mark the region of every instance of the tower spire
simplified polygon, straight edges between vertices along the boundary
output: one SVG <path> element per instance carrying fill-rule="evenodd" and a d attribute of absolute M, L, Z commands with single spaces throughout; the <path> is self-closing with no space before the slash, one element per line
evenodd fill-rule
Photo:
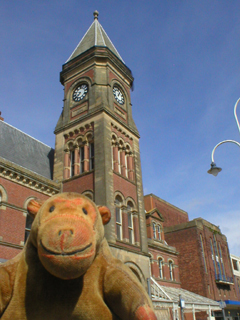
<path fill-rule="evenodd" d="M 94 20 L 98 20 L 98 17 L 99 13 L 96 9 L 93 14 L 94 16 Z"/>

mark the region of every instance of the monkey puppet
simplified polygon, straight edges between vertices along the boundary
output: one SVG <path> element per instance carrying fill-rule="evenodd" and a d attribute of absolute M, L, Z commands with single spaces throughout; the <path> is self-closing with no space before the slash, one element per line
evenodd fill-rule
<path fill-rule="evenodd" d="M 38 200 L 31 200 L 28 206 L 29 215 L 35 216 L 29 237 L 22 252 L 12 259 L 0 265 L 0 319 L 5 320 L 115 320 L 119 319 L 126 320 L 157 320 L 152 308 L 151 302 L 145 290 L 127 266 L 112 256 L 104 234 L 104 225 L 109 222 L 111 214 L 108 208 L 103 206 L 98 207 L 86 197 L 76 193 L 61 193 L 50 198 L 44 203 Z"/>

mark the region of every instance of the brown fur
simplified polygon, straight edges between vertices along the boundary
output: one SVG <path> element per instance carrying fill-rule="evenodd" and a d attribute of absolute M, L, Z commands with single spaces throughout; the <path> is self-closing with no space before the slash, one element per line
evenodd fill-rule
<path fill-rule="evenodd" d="M 35 216 L 29 238 L 23 250 L 19 255 L 0 266 L 0 316 L 2 320 L 102 320 L 122 319 L 127 320 L 157 320 L 152 310 L 150 300 L 145 290 L 126 265 L 112 256 L 104 235 L 104 226 L 110 219 L 110 211 L 105 207 L 98 207 L 86 197 L 75 193 L 64 193 L 52 197 L 43 204 L 37 201 L 31 201 L 28 207 L 29 214 Z"/>

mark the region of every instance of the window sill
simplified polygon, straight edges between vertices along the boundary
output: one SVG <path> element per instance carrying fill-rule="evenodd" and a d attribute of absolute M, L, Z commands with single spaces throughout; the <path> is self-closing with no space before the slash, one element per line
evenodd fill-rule
<path fill-rule="evenodd" d="M 76 179 L 92 173 L 94 172 L 94 168 L 93 170 L 87 171 L 77 175 L 72 176 L 74 177 L 67 178 L 62 181 L 63 183 L 74 180 Z"/>

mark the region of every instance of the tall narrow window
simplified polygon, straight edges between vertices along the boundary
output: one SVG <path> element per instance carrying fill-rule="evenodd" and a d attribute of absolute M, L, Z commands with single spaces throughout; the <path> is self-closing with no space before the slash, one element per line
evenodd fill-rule
<path fill-rule="evenodd" d="M 212 258 L 214 268 L 215 278 L 217 277 L 216 264 L 214 257 L 213 247 L 212 243 L 212 239 L 210 239 L 210 244 L 211 248 Z"/>
<path fill-rule="evenodd" d="M 79 148 L 79 152 L 80 166 L 80 173 L 83 173 L 84 171 L 84 148 L 83 146 Z"/>
<path fill-rule="evenodd" d="M 201 245 L 202 257 L 203 259 L 205 272 L 207 273 L 207 269 L 205 257 L 204 248 L 203 243 L 202 236 L 200 233 L 200 241 Z"/>
<path fill-rule="evenodd" d="M 156 225 L 153 221 L 153 238 L 156 239 Z"/>
<path fill-rule="evenodd" d="M 120 175 L 121 173 L 121 156 L 120 152 L 121 152 L 119 148 L 118 153 L 118 171 Z"/>
<path fill-rule="evenodd" d="M 222 279 L 222 274 L 221 270 L 220 261 L 218 253 L 217 244 L 215 235 L 214 234 L 213 241 L 214 248 L 216 263 L 217 261 L 218 271 L 218 279 Z"/>
<path fill-rule="evenodd" d="M 128 222 L 128 231 L 129 239 L 129 243 L 134 244 L 134 236 L 133 223 L 132 208 L 133 206 L 131 202 L 128 202 L 127 208 Z"/>
<path fill-rule="evenodd" d="M 94 168 L 94 144 L 93 142 L 89 144 L 89 170 L 93 170 Z"/>
<path fill-rule="evenodd" d="M 159 276 L 162 280 L 163 276 L 163 260 L 164 259 L 160 258 L 158 260 L 159 274 Z"/>
<path fill-rule="evenodd" d="M 0 190 L 0 203 L 2 200 L 2 194 Z"/>
<path fill-rule="evenodd" d="M 171 261 L 169 261 L 169 266 L 170 280 L 173 280 L 173 262 Z"/>
<path fill-rule="evenodd" d="M 224 280 L 226 281 L 225 269 L 222 256 L 222 252 L 221 248 L 220 243 L 218 243 L 219 245 L 219 252 L 222 269 L 223 279 Z"/>
<path fill-rule="evenodd" d="M 33 219 L 28 213 L 26 218 L 25 233 L 25 237 L 24 242 L 26 242 L 28 237 L 30 233 L 31 227 L 34 219 Z"/>
<path fill-rule="evenodd" d="M 158 240 L 161 240 L 161 226 L 159 225 L 157 225 L 157 230 Z"/>
<path fill-rule="evenodd" d="M 121 207 L 122 199 L 118 196 L 117 198 L 116 196 L 115 203 L 115 207 L 116 223 L 116 230 L 117 238 L 118 240 L 122 240 L 122 216 Z"/>
<path fill-rule="evenodd" d="M 126 176 L 128 179 L 128 161 L 126 153 L 125 155 L 125 164 Z"/>
<path fill-rule="evenodd" d="M 73 149 L 71 152 L 70 150 L 70 177 L 73 177 L 74 175 L 74 169 L 75 157 L 75 153 Z"/>

